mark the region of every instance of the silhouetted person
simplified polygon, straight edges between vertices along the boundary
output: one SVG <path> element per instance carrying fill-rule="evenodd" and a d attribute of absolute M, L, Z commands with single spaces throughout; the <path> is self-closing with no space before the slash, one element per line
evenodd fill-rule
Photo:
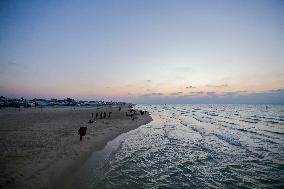
<path fill-rule="evenodd" d="M 80 130 L 79 128 L 78 132 L 80 136 L 80 142 L 82 140 L 82 136 L 85 136 L 86 134 L 87 127 L 80 127 Z"/>
<path fill-rule="evenodd" d="M 121 111 L 121 107 L 119 107 L 119 111 Z"/>
<path fill-rule="evenodd" d="M 92 114 L 92 119 L 94 115 L 94 113 L 90 113 Z"/>
<path fill-rule="evenodd" d="M 109 112 L 108 117 L 109 119 L 112 112 Z"/>
<path fill-rule="evenodd" d="M 17 103 L 15 105 L 15 110 L 19 109 L 18 110 L 20 111 L 20 105 L 21 104 Z"/>
<path fill-rule="evenodd" d="M 96 114 L 96 120 L 98 116 L 98 111 Z"/>
<path fill-rule="evenodd" d="M 104 112 L 104 118 L 106 118 L 106 112 Z"/>
<path fill-rule="evenodd" d="M 100 113 L 100 119 L 104 118 L 102 117 L 102 113 Z"/>

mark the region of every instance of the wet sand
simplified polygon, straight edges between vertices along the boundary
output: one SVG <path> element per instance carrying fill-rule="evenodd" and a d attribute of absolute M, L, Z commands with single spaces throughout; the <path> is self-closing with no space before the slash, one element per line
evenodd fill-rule
<path fill-rule="evenodd" d="M 124 114 L 128 110 L 124 106 L 120 113 L 117 107 L 100 107 L 64 107 L 30 108 L 22 108 L 19 112 L 12 108 L 0 109 L 0 188 L 67 188 L 73 177 L 73 173 L 79 169 L 92 152 L 103 149 L 107 142 L 113 139 L 123 133 L 134 129 L 151 121 L 152 119 L 148 113 L 142 116 L 137 114 L 134 121 Z M 111 118 L 99 119 L 95 119 L 93 123 L 88 123 L 91 118 L 91 113 L 104 112 L 112 111 Z M 87 135 L 83 137 L 82 141 L 79 140 L 78 129 L 83 126 L 87 126 Z"/>

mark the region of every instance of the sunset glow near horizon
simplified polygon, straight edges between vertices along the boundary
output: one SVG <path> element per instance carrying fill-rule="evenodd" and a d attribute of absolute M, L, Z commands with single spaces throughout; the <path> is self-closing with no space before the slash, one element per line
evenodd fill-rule
<path fill-rule="evenodd" d="M 119 100 L 146 103 L 178 103 L 195 102 L 202 103 L 219 102 L 234 103 L 243 102 L 242 97 L 246 98 L 247 103 L 261 95 L 260 101 L 264 100 L 275 103 L 284 103 L 284 1 L 218 1 L 195 1 L 169 0 L 161 1 L 155 0 L 127 1 L 37 1 L 0 1 L 0 95 L 12 97 L 41 98 L 61 98 Z"/>

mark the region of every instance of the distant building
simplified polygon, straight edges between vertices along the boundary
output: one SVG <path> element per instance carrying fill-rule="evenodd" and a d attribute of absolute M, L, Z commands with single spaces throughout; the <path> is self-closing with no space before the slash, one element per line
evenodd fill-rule
<path fill-rule="evenodd" d="M 125 105 L 130 103 L 120 102 L 107 101 L 95 100 L 88 101 L 84 100 L 76 101 L 77 100 L 71 98 L 67 98 L 63 100 L 55 99 L 45 100 L 47 99 L 39 99 L 35 98 L 31 100 L 24 99 L 23 97 L 18 99 L 14 98 L 7 98 L 3 96 L 0 96 L 0 106 L 3 107 L 28 107 L 47 106 L 53 106 L 57 105 L 62 106 L 76 106 L 74 105 L 83 106 L 94 106 L 113 105 L 118 105 L 120 106 Z"/>

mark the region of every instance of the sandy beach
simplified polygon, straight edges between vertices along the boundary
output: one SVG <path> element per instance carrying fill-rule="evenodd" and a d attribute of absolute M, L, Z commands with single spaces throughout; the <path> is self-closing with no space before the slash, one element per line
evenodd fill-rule
<path fill-rule="evenodd" d="M 135 119 L 131 121 L 130 117 L 125 115 L 127 108 L 125 107 L 119 112 L 117 107 L 108 107 L 103 106 L 99 107 L 57 107 L 35 108 L 23 108 L 19 111 L 12 108 L 0 109 L 0 171 L 0 188 L 67 188 L 73 173 L 79 168 L 90 155 L 94 151 L 102 149 L 106 143 L 121 134 L 128 131 L 150 122 L 152 119 L 148 113 L 144 115 L 135 115 Z M 112 112 L 111 117 L 103 119 L 92 119 L 92 111 L 95 117 L 96 112 Z M 82 141 L 79 140 L 78 129 L 81 127 L 87 127 L 87 132 Z M 95 121 L 92 123 L 87 123 L 91 119 Z"/>

